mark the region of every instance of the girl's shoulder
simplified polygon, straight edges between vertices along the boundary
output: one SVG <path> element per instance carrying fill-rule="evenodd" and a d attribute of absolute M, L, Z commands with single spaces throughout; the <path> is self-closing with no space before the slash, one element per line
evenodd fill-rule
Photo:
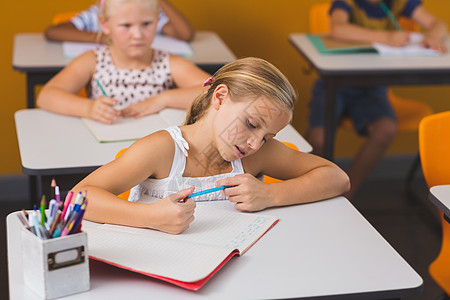
<path fill-rule="evenodd" d="M 88 71 L 89 70 L 91 74 L 95 71 L 96 61 L 96 56 L 93 49 L 80 55 L 72 60 L 65 68 L 68 69 L 79 69 L 84 71 Z"/>
<path fill-rule="evenodd" d="M 153 174 L 157 177 L 161 174 L 169 174 L 175 151 L 174 141 L 169 133 L 165 130 L 161 130 L 142 138 L 137 141 L 126 151 L 133 156 L 133 159 L 138 159 L 144 165 L 146 165 L 153 170 Z"/>

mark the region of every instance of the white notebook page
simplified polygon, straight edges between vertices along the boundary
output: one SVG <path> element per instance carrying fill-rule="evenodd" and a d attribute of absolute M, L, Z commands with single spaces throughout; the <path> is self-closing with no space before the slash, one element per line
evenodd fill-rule
<path fill-rule="evenodd" d="M 212 202 L 197 203 L 195 211 L 195 220 L 186 231 L 178 235 L 173 235 L 153 230 L 106 224 L 95 226 L 83 226 L 83 230 L 88 233 L 88 243 L 89 255 L 144 272 L 189 282 L 196 281 L 204 278 L 216 268 L 233 250 L 238 249 L 241 255 L 267 231 L 279 218 L 251 213 L 244 213 L 225 208 Z M 131 253 L 127 248 L 133 248 Z M 159 262 L 153 261 L 159 257 Z"/>

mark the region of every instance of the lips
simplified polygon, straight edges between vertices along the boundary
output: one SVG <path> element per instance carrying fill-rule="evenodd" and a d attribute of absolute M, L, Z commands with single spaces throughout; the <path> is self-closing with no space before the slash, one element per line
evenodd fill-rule
<path fill-rule="evenodd" d="M 246 151 L 245 150 L 240 148 L 236 145 L 235 146 L 236 152 L 239 158 L 241 158 L 245 156 L 246 155 Z"/>

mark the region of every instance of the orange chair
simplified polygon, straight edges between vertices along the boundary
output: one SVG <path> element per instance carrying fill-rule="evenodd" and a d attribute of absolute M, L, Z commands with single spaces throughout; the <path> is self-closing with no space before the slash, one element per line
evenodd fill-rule
<path fill-rule="evenodd" d="M 397 96 L 393 93 L 392 89 L 388 88 L 388 98 L 397 118 L 397 128 L 398 132 L 414 132 L 418 130 L 419 122 L 425 117 L 432 114 L 433 112 L 432 108 L 424 102 L 404 98 Z M 311 7 L 309 15 L 309 23 L 310 33 L 317 34 L 325 34 L 330 32 L 330 21 L 328 12 L 330 7 L 330 2 L 317 4 Z M 407 18 L 400 18 L 399 21 L 400 25 L 406 30 L 411 31 L 419 31 L 419 26 L 411 20 Z M 412 181 L 416 168 L 419 167 L 419 155 L 416 160 L 408 172 L 407 183 Z M 350 130 L 354 130 L 351 119 L 347 118 L 343 118 L 340 122 L 341 127 Z"/>
<path fill-rule="evenodd" d="M 450 140 L 447 133 L 450 132 L 450 111 L 431 115 L 425 118 L 420 122 L 419 129 L 419 148 L 423 172 L 428 187 L 445 184 L 450 184 Z M 442 233 L 442 243 L 440 253 L 436 259 L 429 267 L 429 272 L 431 276 L 435 281 L 444 291 L 449 298 L 450 294 L 450 225 L 443 217 L 442 211 L 441 213 Z"/>
<path fill-rule="evenodd" d="M 117 196 L 125 200 L 128 200 L 130 192 L 130 190 L 128 190 L 122 193 Z M 116 154 L 115 159 L 116 159 L 124 153 L 128 148 L 123 148 L 125 149 L 122 149 Z"/>
<path fill-rule="evenodd" d="M 51 25 L 57 25 L 61 23 L 67 22 L 69 21 L 79 13 L 79 11 L 73 11 L 69 12 L 59 13 L 54 16 L 51 22 Z"/>
<path fill-rule="evenodd" d="M 263 182 L 267 184 L 271 183 L 280 182 L 283 180 L 278 180 L 278 179 L 267 176 L 264 176 L 264 178 Z M 291 148 L 298 151 L 299 150 L 298 147 L 291 143 L 287 142 L 281 142 L 284 144 L 290 148 Z"/>

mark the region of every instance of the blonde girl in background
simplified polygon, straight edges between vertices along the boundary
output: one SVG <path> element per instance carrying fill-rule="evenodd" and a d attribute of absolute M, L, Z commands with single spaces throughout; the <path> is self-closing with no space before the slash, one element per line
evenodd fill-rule
<path fill-rule="evenodd" d="M 226 65 L 204 83 L 209 87 L 193 103 L 184 126 L 168 128 L 138 140 L 119 158 L 96 170 L 74 187 L 74 193 L 86 190 L 91 199 L 85 217 L 93 221 L 154 229 L 175 234 L 184 232 L 194 220 L 195 200 L 225 200 L 235 203 L 236 209 L 244 211 L 257 211 L 274 206 L 281 206 L 311 202 L 337 196 L 349 189 L 349 180 L 346 174 L 334 164 L 317 156 L 293 150 L 275 139 L 276 134 L 291 121 L 296 96 L 291 85 L 282 73 L 267 61 L 255 58 L 244 58 Z M 185 198 L 195 191 L 222 185 L 229 187 L 222 191 L 194 198 Z M 284 180 L 278 183 L 266 184 L 261 181 L 263 174 Z M 128 201 L 115 196 L 131 188 Z M 157 200 L 151 203 L 142 203 L 142 199 L 150 197 Z"/>
<path fill-rule="evenodd" d="M 38 107 L 61 114 L 88 118 L 110 124 L 117 120 L 119 116 L 136 118 L 155 113 L 167 107 L 187 109 L 196 96 L 202 91 L 201 83 L 210 76 L 190 62 L 183 58 L 166 52 L 150 48 L 154 38 L 158 21 L 158 13 L 159 9 L 156 0 L 105 0 L 100 3 L 100 13 L 99 20 L 103 33 L 109 37 L 111 43 L 95 50 L 84 53 L 72 61 L 59 73 L 44 86 L 37 100 Z M 76 94 L 86 86 L 88 99 Z"/>

